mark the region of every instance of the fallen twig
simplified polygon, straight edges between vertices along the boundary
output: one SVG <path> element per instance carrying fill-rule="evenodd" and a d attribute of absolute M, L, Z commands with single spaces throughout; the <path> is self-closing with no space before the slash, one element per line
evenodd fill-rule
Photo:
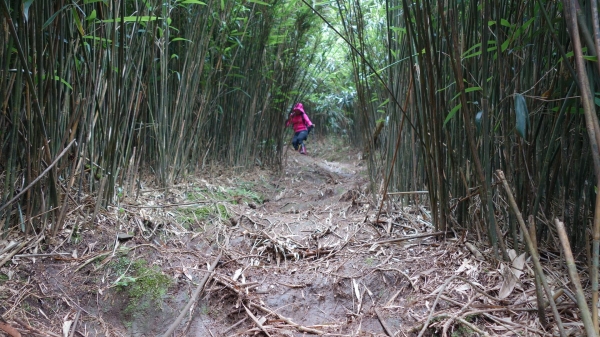
<path fill-rule="evenodd" d="M 212 203 L 215 201 L 211 201 L 207 200 L 208 201 L 198 201 L 187 203 L 174 204 L 160 205 L 154 205 L 148 206 L 128 204 L 123 206 L 125 206 L 135 208 L 146 208 L 150 209 L 155 208 L 168 208 L 172 207 L 189 206 L 198 205 L 203 204 Z"/>
<path fill-rule="evenodd" d="M 248 317 L 244 317 L 244 318 L 234 324 L 222 332 L 221 334 L 224 335 L 230 331 L 236 328 L 236 327 L 240 325 L 248 319 Z"/>
<path fill-rule="evenodd" d="M 58 337 L 62 337 L 60 335 L 50 332 L 45 332 L 31 326 L 22 320 L 18 319 L 19 318 L 14 318 L 14 320 L 26 329 L 32 331 L 37 334 L 44 336 Z"/>
<path fill-rule="evenodd" d="M 447 232 L 439 231 L 441 232 L 428 233 L 409 236 L 398 238 L 379 241 L 378 241 L 370 243 L 365 243 L 357 246 L 378 245 L 389 243 L 392 243 L 409 240 L 413 239 L 420 238 L 435 236 L 442 235 L 446 233 Z"/>
<path fill-rule="evenodd" d="M 258 309 L 275 316 L 279 319 L 283 321 L 292 326 L 299 331 L 313 334 L 320 335 L 324 334 L 324 332 L 316 329 L 306 327 L 298 324 L 292 321 L 288 318 L 281 315 L 261 305 L 254 303 L 250 302 L 251 305 Z"/>
<path fill-rule="evenodd" d="M 525 327 L 521 325 L 511 321 L 498 317 L 495 316 L 488 313 L 482 313 L 484 316 L 499 323 L 505 324 L 513 327 L 517 327 L 531 331 L 536 333 L 540 335 L 543 335 L 552 336 L 552 334 L 538 329 L 533 328 L 529 326 Z"/>
<path fill-rule="evenodd" d="M 447 336 L 447 332 L 451 325 L 453 321 L 457 320 L 471 305 L 477 298 L 477 296 L 474 296 L 463 306 L 459 312 L 452 316 L 444 323 L 442 333 L 442 337 L 446 337 Z"/>
<path fill-rule="evenodd" d="M 26 240 L 19 244 L 16 249 L 15 249 L 11 252 L 1 261 L 0 262 L 0 267 L 1 267 L 7 262 L 12 259 L 12 257 L 22 250 L 31 240 L 31 238 L 28 240 Z"/>
<path fill-rule="evenodd" d="M 43 257 L 62 256 L 67 256 L 73 254 L 71 253 L 47 253 L 45 254 L 41 253 L 39 254 L 20 254 L 14 255 L 14 257 L 21 258 L 28 258 Z"/>
<path fill-rule="evenodd" d="M 242 304 L 245 310 L 248 315 L 254 322 L 257 326 L 261 330 L 269 337 L 270 337 L 270 335 L 260 322 L 252 313 L 244 304 Z"/>
<path fill-rule="evenodd" d="M 412 288 L 412 289 L 416 290 L 418 289 L 415 285 L 412 280 L 407 274 L 396 268 L 377 268 L 377 270 L 384 271 L 395 271 L 399 273 L 406 278 L 409 282 Z M 393 301 L 393 299 L 390 300 Z M 397 294 L 396 295 L 397 297 Z M 388 302 L 389 304 L 389 301 Z"/>
<path fill-rule="evenodd" d="M 208 272 L 202 280 L 192 295 L 190 299 L 177 318 L 171 325 L 167 331 L 163 335 L 163 337 L 167 337 L 171 335 L 182 320 L 191 307 L 196 301 L 205 285 L 222 256 L 222 251 L 209 267 Z"/>
<path fill-rule="evenodd" d="M 80 319 L 81 310 L 78 310 L 75 318 L 71 327 L 71 330 L 69 334 L 69 337 L 73 337 L 78 323 L 79 317 Z"/>
<path fill-rule="evenodd" d="M 110 254 L 111 253 L 109 250 L 108 252 L 100 253 L 93 257 L 88 259 L 81 265 L 77 268 L 76 268 L 74 272 L 77 272 L 83 268 L 90 263 L 100 258 Z"/>
<path fill-rule="evenodd" d="M 396 336 L 395 335 L 393 331 L 389 326 L 383 317 L 383 316 L 381 313 L 379 308 L 375 308 L 374 310 L 384 330 L 388 336 L 392 337 Z"/>

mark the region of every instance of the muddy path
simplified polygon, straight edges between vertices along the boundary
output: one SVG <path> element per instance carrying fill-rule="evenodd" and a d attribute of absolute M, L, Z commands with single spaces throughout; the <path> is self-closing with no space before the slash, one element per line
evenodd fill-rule
<path fill-rule="evenodd" d="M 504 284 L 511 267 L 475 257 L 465 246 L 466 237 L 438 239 L 430 235 L 434 231 L 426 207 L 390 199 L 378 223 L 373 222 L 376 210 L 368 193 L 368 183 L 363 162 L 347 149 L 329 149 L 323 144 L 307 156 L 289 151 L 283 173 L 258 170 L 243 173 L 214 169 L 208 174 L 190 178 L 168 190 L 146 187 L 134 194 L 125 196 L 100 214 L 96 222 L 90 223 L 82 212 L 73 212 L 58 240 L 29 244 L 11 262 L 0 269 L 1 316 L 25 335 L 62 336 L 64 330 L 73 332 L 72 336 L 160 336 L 178 316 L 218 253 L 223 255 L 202 294 L 176 330 L 175 336 L 301 336 L 315 334 L 334 336 L 416 336 L 425 322 L 428 327 L 427 334 L 441 334 L 445 328 L 451 336 L 534 334 L 547 335 L 535 317 L 533 282 L 528 271 L 517 276 L 518 283 Z M 558 276 L 552 283 L 561 284 Z"/>

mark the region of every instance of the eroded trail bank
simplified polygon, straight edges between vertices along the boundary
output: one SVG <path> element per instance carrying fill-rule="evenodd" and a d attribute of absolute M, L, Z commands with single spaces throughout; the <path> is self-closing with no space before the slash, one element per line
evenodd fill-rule
<path fill-rule="evenodd" d="M 449 235 L 443 240 L 435 239 L 426 207 L 389 199 L 378 223 L 374 223 L 375 209 L 362 162 L 345 150 L 327 161 L 318 150 L 316 157 L 289 153 L 284 171 L 277 174 L 259 169 L 251 173 L 217 172 L 193 179 L 168 190 L 143 188 L 138 195 L 125 196 L 120 203 L 100 213 L 96 223 L 85 223 L 80 216 L 94 207 L 92 202 L 71 213 L 64 232 L 53 243 L 43 238 L 30 240 L 0 270 L 0 289 L 2 317 L 24 335 L 61 336 L 65 330 L 79 336 L 157 336 L 163 334 L 188 301 L 198 283 L 207 273 L 208 266 L 221 251 L 222 257 L 198 300 L 175 331 L 177 336 L 300 336 L 311 334 L 358 336 L 392 336 L 417 335 L 424 324 L 429 327 L 426 334 L 447 332 L 453 336 L 535 334 L 544 335 L 553 333 L 544 331 L 536 317 L 534 284 L 531 271 L 523 256 L 516 257 L 511 266 L 492 262 L 483 255 L 477 258 L 467 249 L 469 237 Z M 560 304 L 566 320 L 573 318 L 571 301 Z M 564 280 L 557 274 L 551 274 L 551 283 L 557 291 Z"/>

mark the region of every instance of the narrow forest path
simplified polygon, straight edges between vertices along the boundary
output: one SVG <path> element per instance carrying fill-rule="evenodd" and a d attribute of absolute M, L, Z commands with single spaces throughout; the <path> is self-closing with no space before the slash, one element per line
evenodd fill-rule
<path fill-rule="evenodd" d="M 158 336 L 165 332 L 188 301 L 199 281 L 206 275 L 207 265 L 222 251 L 223 256 L 197 303 L 176 330 L 176 336 L 299 336 L 319 333 L 331 336 L 415 336 L 432 311 L 434 331 L 441 334 L 445 323 L 451 336 L 544 334 L 535 318 L 533 283 L 529 269 L 521 267 L 512 280 L 507 275 L 516 271 L 503 264 L 492 264 L 484 258 L 475 258 L 458 237 L 439 241 L 429 235 L 433 230 L 426 208 L 413 206 L 402 207 L 397 199 L 387 206 L 379 224 L 373 225 L 375 210 L 367 193 L 368 181 L 363 162 L 346 148 L 330 148 L 314 145 L 314 155 L 304 156 L 289 150 L 283 172 L 278 174 L 260 170 L 243 173 L 221 170 L 180 183 L 166 193 L 163 189 L 143 188 L 136 197 L 124 196 L 121 203 L 100 214 L 97 225 L 73 231 L 73 225 L 82 223 L 75 215 L 70 221 L 70 226 L 52 246 L 27 246 L 26 254 L 38 252 L 62 252 L 68 255 L 41 257 L 18 257 L 0 270 L 6 277 L 0 283 L 4 295 L 3 316 L 26 333 L 59 336 L 65 326 L 75 324 L 76 336 Z"/>

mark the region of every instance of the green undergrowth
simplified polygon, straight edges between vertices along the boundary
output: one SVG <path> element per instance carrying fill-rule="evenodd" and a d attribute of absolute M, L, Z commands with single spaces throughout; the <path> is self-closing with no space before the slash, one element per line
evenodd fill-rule
<path fill-rule="evenodd" d="M 194 224 L 205 222 L 209 222 L 215 220 L 225 219 L 229 219 L 231 215 L 226 206 L 222 203 L 217 203 L 219 204 L 214 204 L 197 207 L 177 208 L 178 217 L 178 221 L 188 230 L 192 228 Z"/>
<path fill-rule="evenodd" d="M 138 316 L 151 307 L 160 307 L 164 297 L 165 297 L 169 288 L 172 284 L 171 278 L 161 272 L 157 266 L 150 266 L 146 260 L 142 259 L 137 259 L 133 260 L 126 256 L 122 256 L 109 264 L 109 268 L 118 278 L 115 284 L 119 292 L 127 294 L 127 304 L 123 313 L 134 316 Z"/>
<path fill-rule="evenodd" d="M 199 202 L 198 205 L 187 206 L 176 209 L 177 219 L 182 226 L 189 230 L 196 228 L 198 224 L 206 224 L 215 221 L 225 220 L 230 219 L 232 215 L 228 208 L 230 204 L 246 203 L 263 204 L 265 201 L 265 196 L 261 193 L 255 190 L 261 187 L 259 183 L 243 181 L 232 187 L 213 186 L 203 187 L 198 187 L 187 193 L 186 198 L 188 202 Z M 263 186 L 265 189 L 269 186 Z"/>
<path fill-rule="evenodd" d="M 252 202 L 260 204 L 264 203 L 265 197 L 260 193 L 255 191 L 256 184 L 251 182 L 242 182 L 239 186 L 231 187 L 230 188 L 220 187 L 212 189 L 204 188 L 196 188 L 194 191 L 187 194 L 187 199 L 191 201 L 236 202 L 240 199 L 245 202 Z"/>

